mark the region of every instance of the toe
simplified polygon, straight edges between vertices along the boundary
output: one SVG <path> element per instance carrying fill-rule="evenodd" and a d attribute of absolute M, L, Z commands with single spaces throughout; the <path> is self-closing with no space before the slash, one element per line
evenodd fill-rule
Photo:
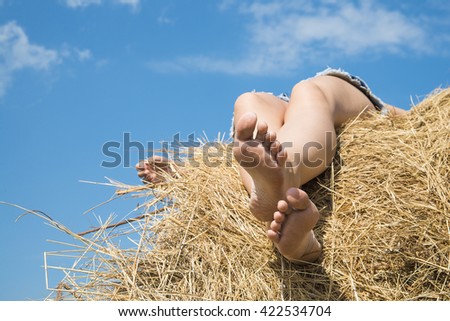
<path fill-rule="evenodd" d="M 241 141 L 245 141 L 254 139 L 253 138 L 253 134 L 257 123 L 257 117 L 255 113 L 254 113 L 248 112 L 250 113 L 245 113 L 239 120 L 236 125 L 236 138 Z"/>
<path fill-rule="evenodd" d="M 270 152 L 273 157 L 276 157 L 280 151 L 281 145 L 278 141 L 274 141 L 274 142 L 270 144 Z"/>
<path fill-rule="evenodd" d="M 303 210 L 309 207 L 310 205 L 310 201 L 308 196 L 303 190 L 296 188 L 290 188 L 286 193 L 286 199 L 288 203 L 289 206 L 296 209 Z"/>
<path fill-rule="evenodd" d="M 276 232 L 270 229 L 267 232 L 267 236 L 272 242 L 277 243 L 281 240 L 280 239 L 279 233 Z"/>
<path fill-rule="evenodd" d="M 281 212 L 285 212 L 289 209 L 289 205 L 286 201 L 282 200 L 280 200 L 277 205 L 277 209 Z"/>
<path fill-rule="evenodd" d="M 136 170 L 143 170 L 145 169 L 146 161 L 142 160 L 138 162 L 135 166 Z"/>
<path fill-rule="evenodd" d="M 276 132 L 267 132 L 265 137 L 264 144 L 266 147 L 270 149 L 273 144 L 277 141 L 277 136 Z"/>
<path fill-rule="evenodd" d="M 281 226 L 283 225 L 279 223 L 274 220 L 274 221 L 271 222 L 270 226 L 270 230 L 277 232 L 280 232 L 281 230 Z"/>
<path fill-rule="evenodd" d="M 266 139 L 268 132 L 268 126 L 266 122 L 262 121 L 260 121 L 257 125 L 256 140 L 264 142 L 267 138 Z"/>
<path fill-rule="evenodd" d="M 278 165 L 281 167 L 285 167 L 286 165 L 287 157 L 287 153 L 284 149 L 283 151 L 281 144 L 280 146 L 280 150 L 276 156 L 276 161 L 277 159 Z"/>
<path fill-rule="evenodd" d="M 162 156 L 157 155 L 152 157 L 147 161 L 154 163 L 155 164 L 161 164 L 161 165 L 169 163 L 169 160 L 166 158 Z"/>
<path fill-rule="evenodd" d="M 285 219 L 285 214 L 279 211 L 275 212 L 274 215 L 273 220 L 278 223 L 283 223 Z"/>
<path fill-rule="evenodd" d="M 138 174 L 137 172 L 138 177 L 142 178 L 141 179 L 145 177 L 149 174 L 149 171 L 146 170 L 142 168 L 138 169 Z"/>

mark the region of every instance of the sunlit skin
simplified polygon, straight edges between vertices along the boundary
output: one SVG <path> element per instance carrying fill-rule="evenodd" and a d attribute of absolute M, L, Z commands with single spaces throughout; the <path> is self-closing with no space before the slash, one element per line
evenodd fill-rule
<path fill-rule="evenodd" d="M 313 262 L 321 255 L 321 246 L 312 231 L 320 216 L 318 209 L 300 187 L 320 174 L 330 165 L 335 153 L 336 141 L 336 133 L 335 129 L 350 119 L 371 112 L 375 112 L 375 108 L 366 95 L 349 83 L 337 77 L 331 76 L 319 76 L 300 82 L 293 87 L 290 101 L 287 102 L 267 93 L 245 93 L 236 100 L 234 111 L 234 143 L 233 154 L 239 165 L 242 181 L 249 195 L 249 209 L 258 220 L 267 222 L 267 236 L 275 245 L 283 256 L 295 263 Z M 148 182 L 156 183 L 162 180 L 160 173 L 170 171 L 169 161 L 159 157 L 140 162 L 136 167 L 139 177 Z M 385 106 L 391 114 L 399 115 L 407 112 L 391 106 Z"/>

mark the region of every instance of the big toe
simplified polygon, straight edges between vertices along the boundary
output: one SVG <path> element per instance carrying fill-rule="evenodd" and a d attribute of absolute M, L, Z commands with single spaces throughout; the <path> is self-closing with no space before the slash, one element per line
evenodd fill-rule
<path fill-rule="evenodd" d="M 255 129 L 257 122 L 257 117 L 255 113 L 249 112 L 243 115 L 238 121 L 236 125 L 236 138 L 241 141 L 252 140 Z"/>
<path fill-rule="evenodd" d="M 286 193 L 286 198 L 287 202 L 292 209 L 302 210 L 307 209 L 310 205 L 311 204 L 308 196 L 307 193 L 302 190 L 298 188 L 289 188 L 287 192 Z"/>

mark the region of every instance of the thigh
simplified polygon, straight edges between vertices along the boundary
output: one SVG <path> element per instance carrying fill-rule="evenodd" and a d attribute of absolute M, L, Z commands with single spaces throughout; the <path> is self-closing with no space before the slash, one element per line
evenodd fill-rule
<path fill-rule="evenodd" d="M 252 112 L 256 114 L 259 121 L 264 121 L 267 123 L 269 132 L 278 132 L 284 123 L 284 117 L 288 103 L 287 102 L 269 93 L 255 92 L 251 92 L 240 95 L 235 103 L 234 114 L 234 122 L 238 121 L 242 115 L 248 112 Z"/>
<path fill-rule="evenodd" d="M 370 99 L 360 90 L 348 82 L 338 77 L 325 75 L 327 76 L 321 76 L 315 77 L 312 81 L 320 87 L 329 104 L 333 109 L 334 125 L 339 126 L 348 120 L 356 117 L 363 113 L 376 110 Z"/>
<path fill-rule="evenodd" d="M 292 168 L 297 184 L 302 185 L 317 176 L 324 171 L 331 162 L 335 152 L 336 140 L 336 136 L 334 124 L 334 106 L 329 100 L 319 86 L 316 85 L 311 79 L 297 84 L 292 91 L 291 99 L 285 115 L 285 122 L 283 126 L 280 130 L 277 137 L 287 154 L 288 163 Z"/>

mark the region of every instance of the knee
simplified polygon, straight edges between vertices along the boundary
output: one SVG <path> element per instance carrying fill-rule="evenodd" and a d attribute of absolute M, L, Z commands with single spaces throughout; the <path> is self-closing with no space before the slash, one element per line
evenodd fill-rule
<path fill-rule="evenodd" d="M 299 97 L 308 97 L 309 100 L 316 102 L 316 105 L 328 106 L 333 102 L 333 98 L 329 81 L 330 76 L 320 76 L 301 81 L 295 85 L 292 91 L 292 97 L 296 96 Z"/>
<path fill-rule="evenodd" d="M 260 99 L 259 94 L 260 93 L 254 92 L 247 92 L 242 94 L 237 98 L 235 102 L 234 107 L 235 112 L 243 109 L 248 110 L 250 106 L 255 106 Z"/>
<path fill-rule="evenodd" d="M 309 78 L 311 79 L 303 80 L 294 85 L 293 89 L 292 90 L 292 95 L 293 95 L 297 93 L 301 93 L 314 91 L 321 90 L 321 89 L 320 85 L 316 82 L 315 78 Z"/>

